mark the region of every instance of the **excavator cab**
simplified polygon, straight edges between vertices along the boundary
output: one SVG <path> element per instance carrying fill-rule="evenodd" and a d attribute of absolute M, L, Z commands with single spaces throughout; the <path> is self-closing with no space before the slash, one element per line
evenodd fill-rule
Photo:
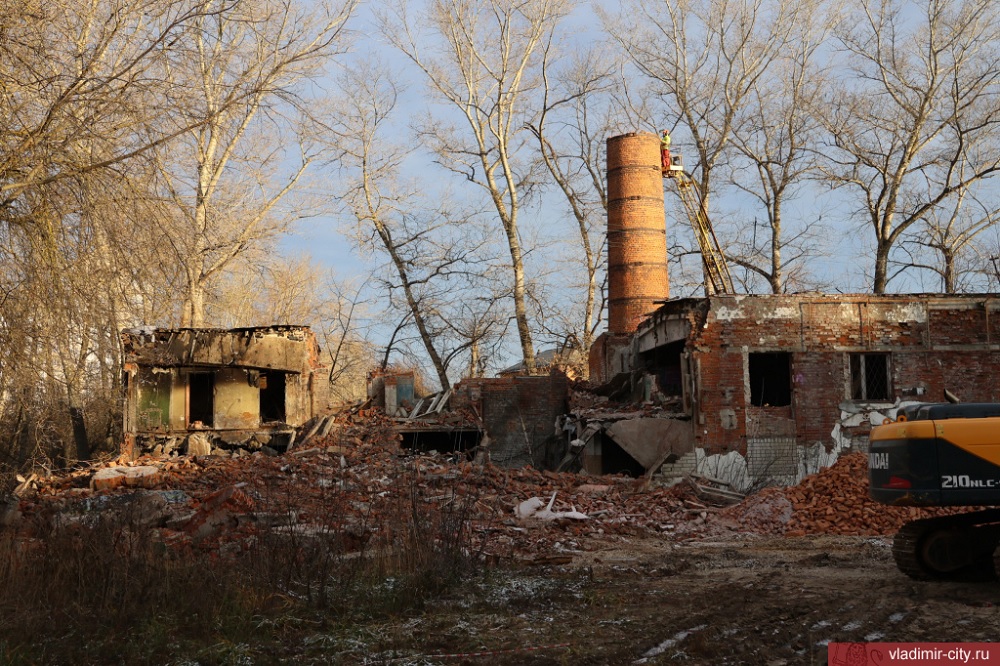
<path fill-rule="evenodd" d="M 869 466 L 870 497 L 881 503 L 898 506 L 943 507 L 980 507 L 1000 505 L 1000 403 L 941 403 L 909 406 L 901 410 L 896 419 L 873 428 L 870 435 Z M 1000 562 L 994 560 L 1000 538 L 1000 510 L 995 508 L 911 521 L 903 526 L 894 538 L 893 555 L 900 570 L 913 578 L 923 580 L 996 580 Z"/>

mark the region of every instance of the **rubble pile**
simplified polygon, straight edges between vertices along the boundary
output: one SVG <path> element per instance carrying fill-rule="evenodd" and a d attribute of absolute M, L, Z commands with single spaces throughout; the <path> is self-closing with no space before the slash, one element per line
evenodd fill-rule
<path fill-rule="evenodd" d="M 809 534 L 868 535 L 894 534 L 905 522 L 919 518 L 956 513 L 969 510 L 961 507 L 932 509 L 883 505 L 871 499 L 868 492 L 867 459 L 863 453 L 855 453 L 842 456 L 833 466 L 807 477 L 796 486 L 784 488 L 767 488 L 749 498 L 742 503 L 723 512 L 726 517 L 734 521 L 744 530 L 762 533 L 802 536 Z"/>
<path fill-rule="evenodd" d="M 892 533 L 909 519 L 963 510 L 887 507 L 868 499 L 866 458 L 862 453 L 843 456 L 835 465 L 788 488 L 768 488 L 726 508 L 701 496 L 698 483 L 684 483 L 668 488 L 651 486 L 647 480 L 618 476 L 596 477 L 523 468 L 513 470 L 466 461 L 463 457 L 403 450 L 398 435 L 384 417 L 353 415 L 323 428 L 327 432 L 280 456 L 242 452 L 230 455 L 146 457 L 134 462 L 115 461 L 59 475 L 24 477 L 13 501 L 5 503 L 0 526 L 29 536 L 39 524 L 85 524 L 115 512 L 156 531 L 166 545 L 238 552 L 263 533 L 311 536 L 334 534 L 357 550 L 388 546 L 418 513 L 434 520 L 457 519 L 468 528 L 470 546 L 490 560 L 535 563 L 563 562 L 574 553 L 598 548 L 601 541 L 623 541 L 633 536 L 670 535 L 693 539 L 731 531 L 795 536 L 810 534 L 870 535 Z"/>
<path fill-rule="evenodd" d="M 238 551 L 264 531 L 298 535 L 339 534 L 356 541 L 358 547 L 377 547 L 396 537 L 418 506 L 429 516 L 460 518 L 468 524 L 472 546 L 489 558 L 533 562 L 552 553 L 587 549 L 591 539 L 618 539 L 633 535 L 695 530 L 708 521 L 712 510 L 687 487 L 653 488 L 645 480 L 619 476 L 593 477 L 528 469 L 509 470 L 436 453 L 419 453 L 403 450 L 388 420 L 377 416 L 353 417 L 333 424 L 324 438 L 316 435 L 281 456 L 242 452 L 231 455 L 144 457 L 134 462 L 113 461 L 85 470 L 33 478 L 22 485 L 4 523 L 29 535 L 34 526 L 57 515 L 60 524 L 86 523 L 112 511 L 127 512 L 128 519 L 157 530 L 164 542 L 173 546 Z"/>

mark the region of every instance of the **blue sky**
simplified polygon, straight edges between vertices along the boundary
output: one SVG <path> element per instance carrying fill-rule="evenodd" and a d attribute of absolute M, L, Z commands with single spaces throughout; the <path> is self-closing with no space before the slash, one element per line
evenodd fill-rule
<path fill-rule="evenodd" d="M 813 260 L 811 268 L 842 292 L 863 291 L 869 288 L 873 248 L 873 232 L 846 214 L 844 201 L 820 185 L 805 189 L 798 199 L 789 203 L 786 213 L 789 218 L 822 225 L 822 234 L 829 259 L 821 265 Z M 376 257 L 358 255 L 342 232 L 342 220 L 329 213 L 300 222 L 295 233 L 283 239 L 280 246 L 282 252 L 292 254 L 307 253 L 318 264 L 330 270 L 342 281 L 358 281 L 376 269 Z M 404 122 L 422 114 L 428 107 L 421 77 L 413 71 L 407 60 L 382 43 L 372 22 L 372 4 L 364 4 L 354 25 L 358 38 L 353 58 L 371 58 L 373 53 L 410 81 L 404 99 L 398 136 L 405 141 L 413 134 Z M 525 239 L 536 238 L 545 243 L 555 242 L 566 236 L 568 219 L 561 202 L 554 196 L 524 211 L 522 232 Z M 418 152 L 407 162 L 411 175 L 430 176 L 435 187 L 447 184 L 477 201 L 483 201 L 482 194 L 434 164 L 428 155 Z M 592 44 L 600 40 L 600 22 L 588 3 L 582 3 L 568 21 L 568 32 L 573 40 Z M 717 197 L 713 213 L 722 244 L 726 245 L 726 232 L 731 228 L 728 219 L 746 215 L 747 207 L 738 196 Z M 940 285 L 937 277 L 928 272 L 914 272 L 890 284 L 890 290 L 898 292 L 923 292 L 939 290 Z M 674 296 L 698 295 L 699 290 L 694 284 L 682 289 L 682 266 L 671 265 Z M 668 243 L 679 237 L 690 238 L 687 219 L 667 219 Z M 675 152 L 685 152 L 684 135 L 683 130 L 675 135 Z M 666 192 L 668 215 L 677 208 L 672 200 L 675 195 L 668 188 Z M 683 269 L 698 271 L 698 258 L 689 256 Z M 331 176 L 322 185 L 336 191 L 338 184 Z M 500 366 L 517 361 L 512 351 L 512 358 L 498 359 L 496 365 Z M 373 342 L 378 344 L 381 333 L 377 330 L 370 333 Z"/>

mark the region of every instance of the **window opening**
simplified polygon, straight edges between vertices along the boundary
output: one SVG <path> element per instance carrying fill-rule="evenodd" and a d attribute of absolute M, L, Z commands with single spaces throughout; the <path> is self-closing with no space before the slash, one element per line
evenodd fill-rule
<path fill-rule="evenodd" d="M 885 353 L 855 353 L 850 355 L 851 387 L 851 396 L 852 400 L 875 401 L 890 401 L 891 387 L 889 369 L 889 355 Z"/>
<path fill-rule="evenodd" d="M 760 407 L 767 406 L 774 407 L 787 406 L 791 405 L 792 390 L 791 371 L 791 354 L 787 352 L 764 352 L 748 354 L 748 371 L 750 387 L 750 400 L 752 405 Z"/>

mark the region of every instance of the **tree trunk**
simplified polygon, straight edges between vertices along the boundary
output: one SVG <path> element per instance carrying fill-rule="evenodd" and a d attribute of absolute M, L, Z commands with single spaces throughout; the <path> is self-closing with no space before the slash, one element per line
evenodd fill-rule
<path fill-rule="evenodd" d="M 451 388 L 444 362 L 435 346 L 412 285 L 405 261 L 400 255 L 388 229 L 378 217 L 374 207 L 369 205 L 374 225 L 399 275 L 406 300 L 425 349 L 429 356 L 435 369 L 442 390 L 445 391 Z"/>
<path fill-rule="evenodd" d="M 781 294 L 783 286 L 782 284 L 781 241 L 781 207 L 776 201 L 772 209 L 771 232 L 771 274 L 769 280 L 770 286 L 773 294 Z"/>
<path fill-rule="evenodd" d="M 585 313 L 582 350 L 584 355 L 588 354 L 593 341 L 593 319 L 596 300 L 596 291 L 597 287 L 596 278 L 596 271 L 592 262 L 592 254 L 588 246 L 588 289 Z"/>
<path fill-rule="evenodd" d="M 185 327 L 200 328 L 205 326 L 205 315 L 204 311 L 205 303 L 205 290 L 203 285 L 196 281 L 192 281 L 189 285 L 188 292 L 184 302 L 181 320 L 181 326 Z"/>
<path fill-rule="evenodd" d="M 514 278 L 514 285 L 513 294 L 517 327 L 521 344 L 524 365 L 528 373 L 533 373 L 535 366 L 535 358 L 532 338 L 527 316 L 525 301 L 526 294 L 523 261 L 515 227 L 511 224 L 505 225 L 507 234 Z"/>
<path fill-rule="evenodd" d="M 887 284 L 888 260 L 888 255 L 891 245 L 880 243 L 876 251 L 875 269 L 873 287 L 873 293 L 877 295 L 885 294 Z"/>
<path fill-rule="evenodd" d="M 474 339 L 470 346 L 470 356 L 468 377 L 473 378 L 481 376 L 479 370 L 480 366 L 480 355 L 478 339 Z"/>
<path fill-rule="evenodd" d="M 73 431 L 73 438 L 75 446 L 76 459 L 82 461 L 90 460 L 91 454 L 83 410 L 79 407 L 71 405 L 68 409 Z"/>
<path fill-rule="evenodd" d="M 944 260 L 944 270 L 943 275 L 944 285 L 944 293 L 949 294 L 955 293 L 956 289 L 956 279 L 955 258 L 954 253 L 949 249 L 943 250 Z"/>

